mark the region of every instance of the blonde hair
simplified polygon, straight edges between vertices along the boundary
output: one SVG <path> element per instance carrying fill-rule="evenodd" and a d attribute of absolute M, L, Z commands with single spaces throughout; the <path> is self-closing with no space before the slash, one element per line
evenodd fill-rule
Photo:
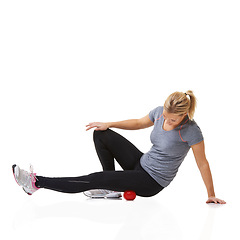
<path fill-rule="evenodd" d="M 191 90 L 189 90 L 185 93 L 181 92 L 175 92 L 170 95 L 166 100 L 164 104 L 164 108 L 167 112 L 172 113 L 178 115 L 183 115 L 187 113 L 190 120 L 193 120 L 193 118 L 197 102 L 197 100 L 195 96 Z"/>

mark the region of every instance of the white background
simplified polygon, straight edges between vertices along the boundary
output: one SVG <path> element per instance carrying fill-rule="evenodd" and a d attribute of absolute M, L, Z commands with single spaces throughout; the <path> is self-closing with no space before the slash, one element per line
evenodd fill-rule
<path fill-rule="evenodd" d="M 234 236 L 230 239 L 239 239 L 238 224 L 235 215 L 239 210 L 238 202 L 239 194 L 239 102 L 240 31 L 240 2 L 231 0 L 205 1 L 132 1 L 58 1 L 4 1 L 0 2 L 0 151 L 1 217 L 2 221 L 0 234 L 6 239 L 24 239 L 29 236 L 38 239 L 79 239 L 85 236 L 89 239 L 224 239 Z M 101 170 L 92 140 L 92 131 L 85 132 L 85 124 L 94 121 L 115 121 L 146 116 L 153 108 L 163 104 L 168 95 L 175 91 L 186 91 L 193 90 L 198 100 L 195 119 L 204 134 L 207 156 L 212 171 L 216 196 L 227 201 L 225 206 L 206 204 L 207 193 L 191 151 L 186 158 L 173 182 L 161 193 L 151 198 L 137 197 L 135 201 L 88 200 L 81 193 L 73 195 L 41 190 L 29 197 L 15 183 L 10 166 L 15 163 L 26 169 L 32 163 L 37 174 L 50 177 L 65 176 L 77 176 Z M 152 146 L 149 139 L 151 128 L 139 131 L 116 130 L 130 140 L 144 153 Z"/>

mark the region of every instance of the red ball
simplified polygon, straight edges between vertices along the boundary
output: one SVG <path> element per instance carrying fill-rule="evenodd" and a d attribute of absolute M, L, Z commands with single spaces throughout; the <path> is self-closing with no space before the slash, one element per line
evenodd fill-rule
<path fill-rule="evenodd" d="M 128 190 L 129 191 L 125 191 L 123 196 L 125 196 L 123 197 L 127 200 L 134 200 L 136 197 L 136 193 L 134 191 Z"/>

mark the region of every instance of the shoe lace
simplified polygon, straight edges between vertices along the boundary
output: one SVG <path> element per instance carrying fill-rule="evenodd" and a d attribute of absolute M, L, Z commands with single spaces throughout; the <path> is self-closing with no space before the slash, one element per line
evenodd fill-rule
<path fill-rule="evenodd" d="M 37 180 L 38 180 L 36 176 L 37 175 L 33 173 L 33 167 L 30 163 L 30 175 L 31 181 L 35 183 L 36 181 Z"/>

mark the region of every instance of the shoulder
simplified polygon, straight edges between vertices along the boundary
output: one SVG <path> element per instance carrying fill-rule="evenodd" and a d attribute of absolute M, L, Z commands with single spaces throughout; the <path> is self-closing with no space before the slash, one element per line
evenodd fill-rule
<path fill-rule="evenodd" d="M 159 106 L 150 111 L 149 116 L 150 120 L 153 122 L 160 117 L 161 117 L 161 116 L 163 112 L 163 106 Z"/>
<path fill-rule="evenodd" d="M 190 120 L 189 119 L 188 124 L 189 131 L 199 131 L 200 130 L 201 131 L 200 127 L 198 125 L 195 121 L 196 120 Z"/>
<path fill-rule="evenodd" d="M 153 112 L 163 112 L 163 106 L 159 106 L 157 107 L 150 111 Z"/>
<path fill-rule="evenodd" d="M 197 123 L 193 120 L 189 120 L 185 126 L 183 128 L 181 132 L 183 139 L 187 142 L 189 146 L 191 146 L 200 142 L 203 140 L 203 135 L 201 130 Z"/>

